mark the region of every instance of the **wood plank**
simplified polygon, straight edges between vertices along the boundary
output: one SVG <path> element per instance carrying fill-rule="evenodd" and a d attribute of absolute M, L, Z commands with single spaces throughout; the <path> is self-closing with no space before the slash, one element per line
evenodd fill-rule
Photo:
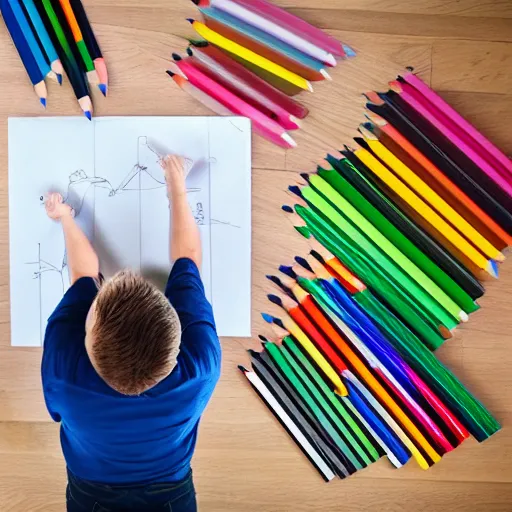
<path fill-rule="evenodd" d="M 387 12 L 382 12 L 378 10 L 319 9 L 315 8 L 291 8 L 290 12 L 316 26 L 323 29 L 344 30 L 359 32 L 427 37 L 439 39 L 461 39 L 485 41 L 512 41 L 512 19 L 485 17 L 461 17 L 454 15 L 443 15 L 433 12 L 418 14 Z"/>
<path fill-rule="evenodd" d="M 442 15 L 464 17 L 512 18 L 512 4 L 507 0 L 417 0 L 413 1 L 403 0 L 345 0 L 340 4 L 340 0 L 325 0 L 314 5 L 314 9 L 325 10 L 337 9 L 402 14 L 431 15 Z M 284 8 L 292 10 L 296 8 L 307 9 L 312 5 L 310 0 L 277 0 L 273 2 Z"/>
<path fill-rule="evenodd" d="M 458 91 L 503 94 L 508 94 L 512 88 L 512 75 L 510 71 L 512 64 L 512 44 L 495 42 L 475 42 L 461 41 L 457 42 L 447 41 L 437 41 L 433 44 L 432 63 L 432 85 L 434 89 L 441 91 Z"/>

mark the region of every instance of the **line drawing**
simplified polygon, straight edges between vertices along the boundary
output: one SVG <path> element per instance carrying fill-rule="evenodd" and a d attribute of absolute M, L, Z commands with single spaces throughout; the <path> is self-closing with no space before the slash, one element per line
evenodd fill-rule
<path fill-rule="evenodd" d="M 79 218 L 87 195 L 92 190 L 106 190 L 109 197 L 114 197 L 125 193 L 150 191 L 167 187 L 162 171 L 158 168 L 159 176 L 147 166 L 141 163 L 141 146 L 146 146 L 156 157 L 155 163 L 160 167 L 161 154 L 150 143 L 147 136 L 138 136 L 137 161 L 118 185 L 114 186 L 110 180 L 100 176 L 90 176 L 84 169 L 79 169 L 69 174 L 65 193 L 63 201 L 71 207 L 75 218 Z M 54 273 L 59 276 L 63 295 L 70 286 L 67 265 L 67 256 L 65 250 L 62 258 L 55 264 L 42 258 L 42 243 L 38 242 L 38 260 L 24 263 L 28 266 L 37 266 L 33 272 L 33 279 L 38 280 L 40 340 L 41 346 L 43 346 L 44 334 L 43 301 L 44 275 Z M 191 207 L 197 226 L 221 226 L 238 229 L 242 229 L 240 225 L 211 218 L 208 220 L 202 200 L 191 201 Z M 187 188 L 187 193 L 191 199 L 196 195 L 202 193 L 202 188 Z M 192 160 L 186 159 L 187 173 L 193 169 L 194 165 Z M 44 207 L 45 197 L 40 195 L 39 202 Z M 147 178 L 148 185 L 142 185 L 142 176 Z M 208 163 L 216 162 L 214 158 L 209 158 Z"/>

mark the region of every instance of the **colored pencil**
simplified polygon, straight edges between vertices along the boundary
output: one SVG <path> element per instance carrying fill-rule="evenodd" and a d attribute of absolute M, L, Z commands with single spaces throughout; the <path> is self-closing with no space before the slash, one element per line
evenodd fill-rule
<path fill-rule="evenodd" d="M 301 380 L 298 375 L 297 369 L 290 366 L 284 356 L 276 346 L 271 344 L 265 344 L 265 352 L 259 357 L 264 357 L 268 354 L 274 366 L 306 404 L 310 411 L 331 439 L 334 445 L 339 448 L 346 461 L 345 466 L 348 472 L 352 474 L 366 466 L 367 462 L 363 464 L 356 454 L 354 447 L 346 442 L 342 436 L 351 435 L 343 423 L 334 413 L 322 395 L 311 385 L 310 381 Z"/>
<path fill-rule="evenodd" d="M 452 440 L 453 445 L 457 445 L 469 436 L 467 432 L 451 413 L 445 405 L 416 374 L 405 362 L 353 298 L 349 297 L 336 280 L 329 278 L 329 280 L 304 278 L 298 277 L 298 284 L 293 288 L 296 299 L 301 303 L 306 300 L 304 307 L 306 311 L 312 301 L 307 298 L 309 293 L 335 325 L 346 335 L 372 368 L 395 393 L 423 426 L 442 451 L 450 451 L 452 446 L 443 433 L 444 430 Z M 433 411 L 436 419 L 443 428 L 439 429 L 438 425 L 430 419 Z M 422 412 L 426 408 L 427 413 Z"/>
<path fill-rule="evenodd" d="M 465 267 L 434 239 L 430 236 L 398 207 L 384 191 L 379 189 L 375 182 L 374 175 L 352 152 L 346 150 L 339 160 L 331 155 L 327 155 L 327 162 L 346 180 L 406 236 L 417 245 L 417 247 L 430 257 L 435 264 L 454 280 L 474 300 L 482 296 L 485 289 L 469 270 Z"/>
<path fill-rule="evenodd" d="M 248 350 L 251 361 L 252 368 L 286 412 L 293 419 L 297 426 L 340 478 L 344 478 L 353 472 L 353 467 L 347 459 L 341 446 L 338 446 L 327 430 L 311 409 L 311 403 L 294 389 L 266 352 L 258 353 L 252 350 Z"/>
<path fill-rule="evenodd" d="M 193 50 L 196 55 L 205 55 L 236 76 L 241 80 L 252 81 L 254 88 L 271 101 L 278 104 L 292 115 L 299 119 L 304 119 L 309 113 L 308 109 L 265 81 L 257 75 L 235 60 L 231 58 L 225 53 L 206 42 L 199 44 L 193 44 Z"/>
<path fill-rule="evenodd" d="M 372 289 L 373 293 L 382 298 L 405 323 L 429 346 L 438 347 L 443 343 L 442 332 L 445 336 L 450 332 L 442 328 L 432 319 L 430 314 L 417 301 L 413 300 L 400 288 L 390 283 L 387 277 L 367 256 L 351 246 L 334 228 L 312 210 L 296 204 L 295 211 L 306 222 L 308 227 L 317 239 L 339 258 L 348 268 L 364 280 L 365 284 Z"/>
<path fill-rule="evenodd" d="M 379 459 L 380 455 L 371 442 L 370 439 L 356 421 L 351 414 L 352 409 L 348 409 L 345 400 L 340 400 L 338 396 L 334 394 L 308 359 L 291 336 L 287 336 L 282 340 L 281 351 L 289 363 L 293 367 L 300 367 L 323 395 L 335 412 L 346 424 L 352 433 L 349 437 L 351 443 L 359 446 L 364 450 L 364 454 L 359 454 L 368 464 Z M 268 342 L 263 344 L 266 349 Z M 359 416 L 355 417 L 359 420 Z"/>
<path fill-rule="evenodd" d="M 104 96 L 107 96 L 109 83 L 107 67 L 101 51 L 88 19 L 86 12 L 82 4 L 81 0 L 69 0 L 71 6 L 75 16 L 89 54 L 93 60 L 96 71 L 99 79 L 99 83 L 98 87 Z"/>
<path fill-rule="evenodd" d="M 72 50 L 60 23 L 58 15 L 55 9 L 60 10 L 60 4 L 56 3 L 54 8 L 50 0 L 43 0 L 35 4 L 50 36 L 71 84 L 80 107 L 88 119 L 92 120 L 93 107 L 86 81 L 76 61 Z"/>
<path fill-rule="evenodd" d="M 424 308 L 428 303 L 428 309 L 433 317 L 448 330 L 454 329 L 461 319 L 467 320 L 467 315 L 455 304 L 450 304 L 450 310 L 445 309 L 429 291 L 432 286 L 422 273 L 417 271 L 417 267 L 411 266 L 410 261 L 402 255 L 374 228 L 364 221 L 365 229 L 369 229 L 368 237 L 355 223 L 360 221 L 362 216 L 358 215 L 353 216 L 359 221 L 351 221 L 314 190 L 310 187 L 306 187 L 301 190 L 302 194 L 309 203 L 324 215 L 336 230 L 341 231 L 351 240 L 358 252 L 363 253 L 391 279 L 416 301 L 421 303 Z M 414 272 L 414 276 L 409 275 L 401 265 L 405 265 Z M 418 281 L 424 281 L 427 288 L 422 288 Z M 400 262 L 394 261 L 393 257 L 398 257 Z M 350 214 L 355 213 L 350 208 Z M 418 301 L 418 297 L 422 298 Z"/>
<path fill-rule="evenodd" d="M 200 8 L 206 8 L 210 6 L 221 10 L 257 28 L 266 32 L 308 55 L 331 66 L 336 66 L 336 59 L 331 53 L 305 39 L 298 34 L 269 19 L 266 14 L 262 16 L 253 9 L 249 9 L 242 5 L 232 0 L 203 0 L 198 2 L 193 0 Z"/>
<path fill-rule="evenodd" d="M 377 137 L 363 127 L 359 127 L 371 152 L 376 156 L 407 184 L 434 209 L 451 224 L 455 228 L 483 254 L 489 258 L 499 262 L 504 261 L 504 257 L 499 250 L 495 247 L 484 237 L 441 197 L 429 186 L 390 151 L 382 144 L 377 139 Z"/>
<path fill-rule="evenodd" d="M 438 233 L 458 250 L 469 262 L 473 263 L 476 267 L 485 271 L 493 278 L 497 278 L 498 272 L 496 263 L 483 255 L 442 218 L 412 190 L 392 173 L 364 147 L 364 142 L 357 138 L 356 142 L 360 144 L 361 148 L 356 150 L 355 155 L 384 183 L 406 204 L 407 204 L 421 217 L 432 226 L 433 230 Z"/>
<path fill-rule="evenodd" d="M 411 143 L 439 168 L 443 173 L 455 183 L 509 234 L 512 234 L 512 214 L 496 200 L 493 194 L 482 188 L 481 184 L 468 175 L 459 165 L 437 146 L 432 143 L 425 133 L 424 126 L 425 122 L 420 119 L 412 122 L 397 108 L 375 96 L 366 106 L 368 110 L 389 122 Z M 375 99 L 379 103 L 374 103 Z"/>
<path fill-rule="evenodd" d="M 505 177 L 500 174 L 472 145 L 467 143 L 464 137 L 460 137 L 456 131 L 451 129 L 449 123 L 445 123 L 434 116 L 431 112 L 423 103 L 423 97 L 409 84 L 396 81 L 391 83 L 393 90 L 411 107 L 425 119 L 440 133 L 454 145 L 460 152 L 464 153 L 467 158 L 471 159 L 474 163 L 478 167 L 503 190 L 512 198 L 512 176 Z"/>
<path fill-rule="evenodd" d="M 36 39 L 36 37 L 28 21 L 20 3 L 20 0 L 8 0 L 13 14 L 20 29 L 41 72 L 43 76 L 58 82 L 58 78 L 51 68 L 42 51 Z"/>
<path fill-rule="evenodd" d="M 193 85 L 200 89 L 211 96 L 230 110 L 237 115 L 249 117 L 253 123 L 253 129 L 262 136 L 285 148 L 295 147 L 296 143 L 286 132 L 284 128 L 275 121 L 267 117 L 258 110 L 237 96 L 202 72 L 185 59 L 181 59 L 178 55 L 173 55 L 179 67 Z"/>
<path fill-rule="evenodd" d="M 0 8 L 6 25 L 14 45 L 26 70 L 35 92 L 38 97 L 41 104 L 46 108 L 47 100 L 47 89 L 44 81 L 44 77 L 18 24 L 8 0 L 2 0 L 0 3 Z"/>
<path fill-rule="evenodd" d="M 34 29 L 37 37 L 40 42 L 43 49 L 50 64 L 51 69 L 55 74 L 58 82 L 62 85 L 62 78 L 64 70 L 56 51 L 34 3 L 34 0 L 23 0 L 23 4 Z"/>
<path fill-rule="evenodd" d="M 473 126 L 431 89 L 416 75 L 410 72 L 403 75 L 403 79 L 412 86 L 414 87 L 441 112 L 455 123 L 482 148 L 500 164 L 502 168 L 512 174 L 512 161 Z"/>
<path fill-rule="evenodd" d="M 312 280 L 299 278 L 300 284 L 296 284 L 293 288 L 293 293 L 303 308 L 331 341 L 340 337 L 333 326 L 335 326 L 367 362 L 369 366 L 389 387 L 421 425 L 442 452 L 452 451 L 453 447 L 436 424 L 424 410 L 425 405 L 420 405 L 418 401 L 420 394 L 414 383 L 414 375 L 412 371 L 407 371 L 401 358 L 397 355 L 371 323 L 365 315 L 360 314 L 358 309 L 346 295 L 343 304 L 338 300 L 344 296 L 339 294 L 334 297 L 322 289 L 328 282 L 317 280 Z M 447 411 L 443 404 L 435 397 L 436 406 L 440 405 L 445 415 Z M 322 308 L 325 316 L 318 316 L 319 306 Z M 429 399 L 434 395 L 429 391 Z M 334 288 L 335 284 L 328 284 Z"/>
<path fill-rule="evenodd" d="M 305 290 L 321 301 L 326 296 L 318 290 L 323 289 L 336 303 L 336 307 L 347 309 L 348 313 L 348 320 L 357 332 L 362 328 L 370 338 L 365 338 L 372 348 L 375 354 L 382 354 L 390 368 L 394 369 L 404 379 L 409 379 L 415 389 L 435 411 L 454 437 L 457 445 L 470 435 L 440 399 L 435 394 L 407 364 L 389 342 L 387 338 L 387 332 L 392 331 L 394 336 L 413 339 L 415 343 L 420 341 L 366 289 L 350 294 L 350 298 L 342 288 L 340 282 L 330 274 L 328 268 L 318 258 L 319 254 L 306 258 L 316 279 L 312 280 L 308 277 L 299 279 L 300 283 L 289 277 L 282 282 L 291 289 L 294 296 L 300 303 L 303 298 Z M 334 259 L 333 255 L 327 254 L 327 261 Z M 411 386 L 406 382 L 406 387 L 411 391 Z"/>
<path fill-rule="evenodd" d="M 378 229 L 382 226 L 375 226 L 373 217 L 371 221 L 363 215 L 348 201 L 340 194 L 327 182 L 319 175 L 312 175 L 308 177 L 310 185 L 332 204 L 341 213 L 345 216 L 350 218 L 352 222 L 356 225 L 395 262 L 406 272 L 428 293 L 443 307 L 454 316 L 467 320 L 467 315 L 461 314 L 461 307 L 453 300 L 431 279 L 403 252 L 394 245 L 389 239 L 389 232 L 384 233 Z"/>
<path fill-rule="evenodd" d="M 403 253 L 455 302 L 459 304 L 464 311 L 469 313 L 478 309 L 473 300 L 456 282 L 441 269 L 408 238 L 399 230 L 352 186 L 342 175 L 333 170 L 327 171 L 319 167 L 318 175 L 323 179 L 348 201 L 363 215 Z"/>
<path fill-rule="evenodd" d="M 288 130 L 297 130 L 300 126 L 299 121 L 280 105 L 258 90 L 259 82 L 255 83 L 254 79 L 247 79 L 233 73 L 206 54 L 201 52 L 201 48 L 197 49 L 188 48 L 187 52 L 191 58 L 191 62 L 216 81 L 239 96 L 243 99 L 257 108 L 263 113 L 272 119 L 276 120 L 284 128 Z"/>
<path fill-rule="evenodd" d="M 99 85 L 99 78 L 92 59 L 83 38 L 83 36 L 72 7 L 69 0 L 59 0 L 75 42 L 79 51 L 86 73 L 89 83 L 93 85 Z"/>
<path fill-rule="evenodd" d="M 234 115 L 233 112 L 201 90 L 194 86 L 184 77 L 167 70 L 167 73 L 178 86 L 196 100 L 215 113 L 222 116 L 227 116 Z"/>
<path fill-rule="evenodd" d="M 267 406 L 286 429 L 289 434 L 303 452 L 317 469 L 325 481 L 330 481 L 335 478 L 335 474 L 328 465 L 325 460 L 311 444 L 289 416 L 284 410 L 258 376 L 253 372 L 248 371 L 245 367 L 239 366 L 240 370 L 258 393 L 260 397 Z"/>
<path fill-rule="evenodd" d="M 330 342 L 334 344 L 343 356 L 347 360 L 357 373 L 393 414 L 396 419 L 402 424 L 409 434 L 428 455 L 435 464 L 441 458 L 428 441 L 385 389 L 368 369 L 343 338 L 339 336 L 329 337 Z M 307 335 L 327 358 L 339 374 L 350 381 L 352 375 L 345 363 L 327 340 L 323 328 L 326 324 L 321 326 L 322 332 L 311 322 L 295 301 L 283 296 L 282 306 L 304 331 Z M 405 445 L 411 452 L 422 469 L 428 469 L 429 463 L 404 431 L 395 423 L 394 431 Z M 325 319 L 321 311 L 314 306 L 318 317 Z"/>
<path fill-rule="evenodd" d="M 334 324 L 344 336 L 361 355 L 366 361 L 369 366 L 388 386 L 400 400 L 414 418 L 419 422 L 441 451 L 445 453 L 453 448 L 440 430 L 394 375 L 378 358 L 340 316 L 336 316 L 330 311 L 325 302 L 315 304 L 310 294 L 304 291 L 297 298 L 301 306 L 315 322 L 329 340 L 337 346 L 342 337 L 333 326 Z M 325 316 L 319 316 L 320 310 L 318 304 L 322 305 Z M 410 380 L 407 375 L 406 380 Z"/>
<path fill-rule="evenodd" d="M 346 53 L 342 43 L 298 17 L 271 3 L 264 0 L 234 0 L 239 4 L 280 26 L 285 28 L 290 31 L 299 34 L 312 43 L 328 52 L 340 57 L 344 57 Z"/>
<path fill-rule="evenodd" d="M 402 113 L 410 120 L 423 130 L 430 142 L 436 146 L 448 156 L 463 169 L 466 174 L 467 174 L 489 193 L 493 195 L 500 204 L 509 211 L 512 211 L 512 198 L 509 193 L 505 190 L 488 175 L 468 156 L 456 145 L 443 135 L 439 130 L 407 103 L 401 95 L 392 90 L 385 93 L 380 93 L 379 96 L 387 103 Z"/>
<path fill-rule="evenodd" d="M 426 157 L 393 126 L 382 118 L 375 115 L 369 115 L 371 122 L 364 125 L 372 131 L 386 147 L 397 154 L 401 151 L 408 155 L 410 161 L 416 163 L 416 170 L 424 173 L 424 179 L 430 178 L 438 193 L 455 208 L 483 234 L 487 236 L 500 250 L 512 245 L 512 237 L 505 232 L 486 212 L 452 181 L 430 160 Z"/>
<path fill-rule="evenodd" d="M 410 459 L 411 455 L 394 430 L 396 423 L 372 396 L 363 385 L 351 372 L 347 371 L 346 378 L 352 380 L 346 380 L 347 392 L 345 396 L 338 396 L 338 400 L 364 425 L 395 467 L 400 467 Z M 309 339 L 291 319 L 285 314 L 283 320 L 263 314 L 264 319 L 270 323 L 283 343 L 289 338 L 297 341 L 310 357 L 310 353 L 303 342 L 313 345 Z M 293 323 L 293 329 L 301 335 L 302 342 L 285 330 L 283 325 Z M 311 375 L 312 364 L 307 357 L 302 357 L 301 362 L 301 367 Z"/>
<path fill-rule="evenodd" d="M 235 41 L 245 47 L 308 80 L 312 81 L 331 80 L 330 76 L 325 69 L 325 65 L 277 39 L 265 32 L 245 23 L 237 18 L 217 9 L 202 9 L 201 12 L 205 18 L 205 24 L 213 30 L 227 38 Z"/>
<path fill-rule="evenodd" d="M 210 29 L 205 25 L 190 18 L 189 21 L 197 32 L 204 38 L 216 46 L 238 55 L 242 58 L 251 62 L 257 66 L 264 69 L 269 72 L 274 74 L 280 78 L 285 80 L 298 87 L 305 90 L 314 91 L 311 85 L 307 80 L 275 63 L 238 44 Z"/>

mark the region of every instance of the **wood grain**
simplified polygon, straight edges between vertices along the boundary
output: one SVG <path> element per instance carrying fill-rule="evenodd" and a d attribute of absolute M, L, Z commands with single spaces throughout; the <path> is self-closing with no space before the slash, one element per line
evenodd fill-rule
<path fill-rule="evenodd" d="M 202 422 L 193 465 L 201 510 L 211 512 L 304 512 L 308 511 L 459 512 L 510 512 L 512 499 L 512 374 L 509 369 L 512 345 L 509 289 L 512 285 L 512 266 L 507 261 L 502 265 L 500 281 L 488 283 L 482 307 L 439 351 L 439 358 L 495 413 L 504 429 L 482 445 L 470 439 L 426 473 L 412 463 L 397 472 L 384 459 L 349 480 L 325 485 L 236 370 L 236 364 L 249 362 L 245 350 L 260 346 L 255 339 L 223 339 L 223 376 Z M 508 0 L 326 0 L 314 3 L 309 0 L 277 0 L 278 4 L 291 8 L 357 49 L 358 57 L 331 70 L 334 82 L 317 84 L 315 93 L 298 97 L 312 110 L 297 138 L 299 148 L 287 152 L 255 137 L 253 147 L 253 335 L 270 333 L 259 312 L 280 313 L 265 297 L 272 288 L 264 274 L 277 273 L 277 266 L 307 251 L 307 242 L 295 233 L 279 206 L 293 202 L 285 188 L 297 180 L 297 171 L 311 171 L 326 152 L 350 143 L 359 123 L 364 120 L 362 92 L 372 89 L 386 89 L 386 83 L 411 64 L 427 82 L 432 83 L 450 103 L 507 152 L 512 153 L 512 143 L 508 128 L 511 115 L 512 3 Z M 7 140 L 7 116 L 43 115 L 3 25 L 0 29 L 0 138 L 0 334 L 0 512 L 64 511 L 65 465 L 59 448 L 58 427 L 49 420 L 40 387 L 40 349 L 11 349 L 9 334 L 9 308 Z M 96 115 L 204 115 L 208 113 L 170 83 L 165 73 L 171 51 L 183 52 L 192 30 L 184 18 L 198 15 L 190 0 L 124 0 L 120 2 L 84 0 L 109 66 L 112 81 L 109 99 L 94 94 Z M 80 115 L 70 87 L 49 84 L 49 107 L 46 115 Z"/>

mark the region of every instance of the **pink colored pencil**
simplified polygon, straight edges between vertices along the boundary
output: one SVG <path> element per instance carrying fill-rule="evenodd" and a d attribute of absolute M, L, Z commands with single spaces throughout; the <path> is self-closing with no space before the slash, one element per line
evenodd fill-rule
<path fill-rule="evenodd" d="M 194 51 L 199 50 L 217 62 L 232 73 L 241 79 L 246 80 L 253 80 L 254 87 L 258 89 L 260 93 L 267 97 L 271 101 L 278 104 L 292 115 L 299 119 L 304 119 L 309 113 L 308 109 L 304 106 L 298 103 L 282 92 L 274 87 L 241 64 L 228 56 L 220 50 L 209 44 L 205 46 L 194 46 Z"/>
<path fill-rule="evenodd" d="M 509 183 L 512 183 L 512 175 L 497 161 L 476 141 L 461 126 L 456 123 L 442 111 L 437 108 L 434 104 L 419 91 L 408 83 L 400 83 L 399 87 L 406 90 L 410 95 L 433 115 L 436 119 L 460 138 L 477 153 Z"/>
<path fill-rule="evenodd" d="M 212 79 L 186 59 L 177 61 L 177 65 L 185 75 L 191 84 L 208 94 L 235 114 L 250 118 L 252 122 L 252 126 L 256 133 L 281 146 L 287 148 L 296 147 L 296 143 L 286 132 L 284 128 L 275 121 L 269 118 L 252 106 Z"/>
<path fill-rule="evenodd" d="M 299 121 L 280 105 L 274 102 L 259 91 L 255 84 L 254 80 L 249 80 L 246 78 L 242 78 L 232 73 L 226 68 L 206 54 L 201 51 L 201 48 L 189 48 L 188 52 L 191 57 L 190 62 L 222 85 L 236 94 L 245 101 L 259 109 L 263 113 L 272 119 L 275 119 L 284 128 L 288 130 L 295 130 L 300 128 Z"/>
<path fill-rule="evenodd" d="M 237 3 L 258 14 L 268 20 L 273 22 L 290 31 L 296 33 L 310 42 L 328 52 L 340 57 L 345 57 L 346 55 L 341 42 L 330 36 L 321 30 L 313 26 L 302 19 L 290 13 L 279 7 L 264 0 L 233 0 Z"/>
<path fill-rule="evenodd" d="M 512 174 L 512 161 L 470 123 L 465 119 L 447 103 L 416 75 L 412 73 L 407 73 L 402 77 L 405 81 L 416 89 L 426 98 L 448 117 L 457 124 L 483 148 L 510 174 Z"/>
<path fill-rule="evenodd" d="M 497 170 L 493 167 L 477 152 L 448 127 L 440 121 L 426 108 L 421 103 L 416 97 L 417 93 L 413 87 L 408 84 L 401 84 L 398 82 L 392 82 L 391 85 L 409 105 L 426 119 L 466 155 L 501 188 L 512 198 L 512 184 L 500 175 Z"/>

